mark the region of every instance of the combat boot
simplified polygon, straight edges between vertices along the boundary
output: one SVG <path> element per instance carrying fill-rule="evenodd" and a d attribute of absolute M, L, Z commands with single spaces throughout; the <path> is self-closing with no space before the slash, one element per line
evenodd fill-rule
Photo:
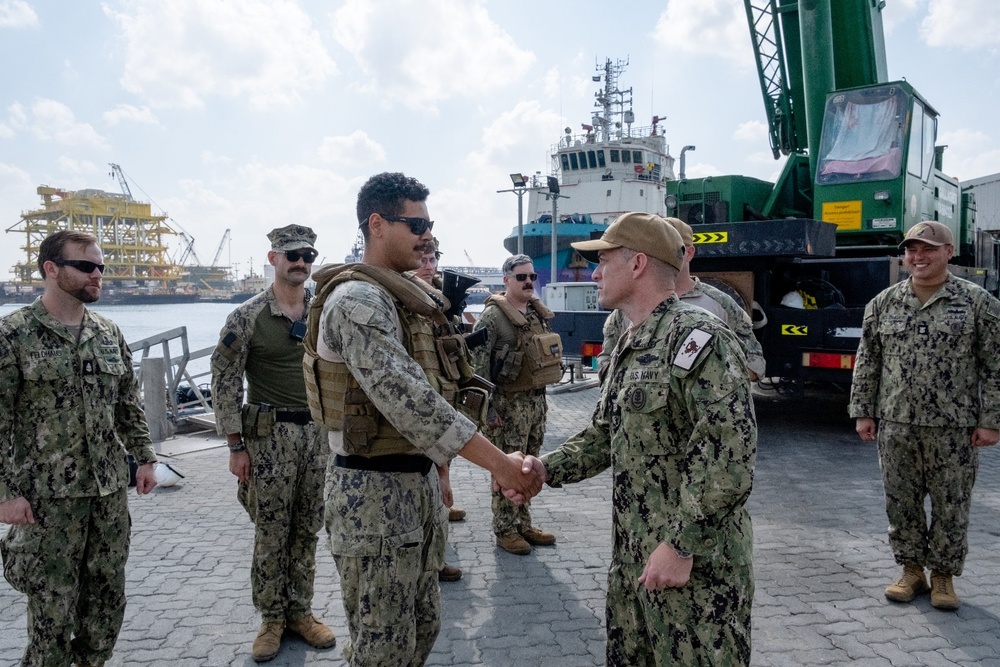
<path fill-rule="evenodd" d="M 254 661 L 259 663 L 272 660 L 277 654 L 280 649 L 281 640 L 285 625 L 284 621 L 264 621 L 261 625 L 258 633 L 252 645 L 252 657 Z"/>
<path fill-rule="evenodd" d="M 466 511 L 462 509 L 456 508 L 449 508 L 448 522 L 452 522 L 463 521 L 466 516 Z"/>
<path fill-rule="evenodd" d="M 314 615 L 310 614 L 294 621 L 289 621 L 287 625 L 287 629 L 292 632 L 299 635 L 306 643 L 315 648 L 330 648 L 336 644 L 336 637 L 332 630 L 316 619 Z"/>
<path fill-rule="evenodd" d="M 519 533 L 513 532 L 508 534 L 497 536 L 496 543 L 498 547 L 514 555 L 526 555 L 531 553 L 531 545 Z"/>
<path fill-rule="evenodd" d="M 462 577 L 462 570 L 459 568 L 445 563 L 439 572 L 439 581 L 446 582 L 450 582 L 459 581 Z"/>
<path fill-rule="evenodd" d="M 537 546 L 549 546 L 556 544 L 556 538 L 554 534 L 543 531 L 535 527 L 529 527 L 518 532 L 529 544 Z"/>
<path fill-rule="evenodd" d="M 923 568 L 915 563 L 907 563 L 904 568 L 901 578 L 886 588 L 884 594 L 887 599 L 897 602 L 911 602 L 917 594 L 928 592 L 929 588 Z"/>
<path fill-rule="evenodd" d="M 931 605 L 938 609 L 952 611 L 958 609 L 960 604 L 959 599 L 953 587 L 953 576 L 935 571 L 931 572 Z"/>

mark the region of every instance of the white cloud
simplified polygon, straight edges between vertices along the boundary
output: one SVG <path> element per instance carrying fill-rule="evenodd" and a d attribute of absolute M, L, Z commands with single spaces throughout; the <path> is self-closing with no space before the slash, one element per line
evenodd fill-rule
<path fill-rule="evenodd" d="M 752 51 L 744 5 L 730 0 L 669 0 L 653 31 L 653 37 L 671 53 L 682 53 L 699 56 L 722 57 L 744 67 L 753 67 Z"/>
<path fill-rule="evenodd" d="M 995 143 L 990 135 L 978 130 L 961 128 L 954 130 L 942 132 L 939 136 L 937 143 L 948 147 L 944 154 L 943 164 L 945 173 L 963 180 L 968 180 L 1000 172 L 1000 148 L 995 147 Z"/>
<path fill-rule="evenodd" d="M 10 126 L 15 129 L 23 129 L 28 131 L 37 139 L 43 141 L 51 141 L 63 146 L 105 149 L 109 147 L 107 140 L 96 131 L 90 124 L 77 122 L 73 111 L 66 105 L 50 99 L 38 98 L 28 110 L 21 103 L 14 103 L 9 107 L 10 117 Z"/>
<path fill-rule="evenodd" d="M 753 142 L 758 143 L 762 141 L 767 141 L 768 133 L 768 125 L 761 121 L 754 120 L 744 122 L 738 125 L 732 136 L 736 140 L 746 142 Z"/>
<path fill-rule="evenodd" d="M 930 0 L 927 14 L 921 23 L 920 33 L 928 45 L 943 47 L 957 47 L 964 50 L 973 50 L 983 48 L 997 52 L 996 36 L 1000 29 L 1000 11 L 995 0 Z"/>
<path fill-rule="evenodd" d="M 0 139 L 9 139 L 14 137 L 14 130 L 4 123 L 0 122 Z"/>
<path fill-rule="evenodd" d="M 926 5 L 927 0 L 894 0 L 886 4 L 881 13 L 884 33 L 888 36 L 895 31 L 896 27 L 902 24 L 915 15 L 922 6 Z"/>
<path fill-rule="evenodd" d="M 105 122 L 109 125 L 114 126 L 120 123 L 127 122 L 139 124 L 157 125 L 158 121 L 155 115 L 147 106 L 137 107 L 127 104 L 119 104 L 110 110 L 105 112 L 102 116 Z"/>
<path fill-rule="evenodd" d="M 413 108 L 434 110 L 437 104 L 456 96 L 474 98 L 507 86 L 520 79 L 535 61 L 535 55 L 518 47 L 512 37 L 491 20 L 482 0 L 426 0 L 420 3 L 385 0 L 348 0 L 332 17 L 332 30 L 337 41 L 354 56 L 370 82 L 361 87 L 364 91 Z"/>
<path fill-rule="evenodd" d="M 57 158 L 56 163 L 61 173 L 67 177 L 75 181 L 81 180 L 81 177 L 92 177 L 96 175 L 103 176 L 106 170 L 97 166 L 94 162 L 87 160 L 80 160 L 65 156 Z"/>
<path fill-rule="evenodd" d="M 125 43 L 125 67 L 121 82 L 125 89 L 142 97 L 154 106 L 190 108 L 203 106 L 206 97 L 247 98 L 253 107 L 260 109 L 299 103 L 303 92 L 318 89 L 337 71 L 308 15 L 292 0 L 122 0 L 123 10 L 117 11 L 105 3 L 103 10 L 119 24 Z"/>
<path fill-rule="evenodd" d="M 38 16 L 29 4 L 23 0 L 0 0 L 0 28 L 14 28 L 37 27 L 39 24 Z"/>
<path fill-rule="evenodd" d="M 318 150 L 318 155 L 324 162 L 341 165 L 362 166 L 371 165 L 386 162 L 386 153 L 383 147 L 361 130 L 357 130 L 348 136 L 330 136 L 324 137 Z"/>

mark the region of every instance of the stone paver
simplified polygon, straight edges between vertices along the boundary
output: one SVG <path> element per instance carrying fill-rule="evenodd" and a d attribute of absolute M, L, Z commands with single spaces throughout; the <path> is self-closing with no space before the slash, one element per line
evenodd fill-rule
<path fill-rule="evenodd" d="M 756 405 L 761 431 L 755 487 L 750 503 L 756 538 L 753 666 L 796 665 L 1000 665 L 1000 450 L 983 450 L 973 506 L 969 556 L 964 576 L 956 581 L 964 605 L 954 614 L 934 610 L 925 596 L 909 606 L 885 602 L 881 590 L 898 573 L 888 548 L 875 448 L 858 442 L 841 398 L 826 396 L 794 399 L 758 394 Z M 532 504 L 536 524 L 557 534 L 559 543 L 520 558 L 496 550 L 491 532 L 487 474 L 460 459 L 452 471 L 457 504 L 469 512 L 466 521 L 453 524 L 447 560 L 464 568 L 463 580 L 442 585 L 445 619 L 429 665 L 508 667 L 515 664 L 578 667 L 603 664 L 605 574 L 610 556 L 610 477 L 607 473 L 560 490 L 547 489 Z M 180 484 L 143 498 L 131 497 L 134 526 L 128 573 L 129 606 L 112 665 L 253 666 L 248 651 L 259 622 L 250 602 L 249 575 L 252 527 L 235 499 L 235 479 L 228 473 L 226 451 L 220 447 L 178 455 L 171 460 L 186 477 Z M 587 423 L 598 393 L 594 388 L 551 395 L 546 450 L 553 447 Z M 0 667 L 17 665 L 25 640 L 25 600 L 0 579 Z M 346 631 L 335 568 L 321 534 L 314 611 L 344 639 Z M 271 666 L 343 665 L 338 648 L 320 652 L 291 637 Z M 207 448 L 222 441 L 207 435 L 183 436 Z"/>

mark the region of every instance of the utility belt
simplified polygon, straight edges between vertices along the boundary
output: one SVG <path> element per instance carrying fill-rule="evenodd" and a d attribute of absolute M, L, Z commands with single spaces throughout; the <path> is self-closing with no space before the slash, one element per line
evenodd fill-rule
<path fill-rule="evenodd" d="M 275 410 L 275 422 L 280 422 L 293 423 L 299 425 L 306 425 L 313 422 L 312 416 L 308 408 L 300 409 L 279 409 Z"/>
<path fill-rule="evenodd" d="M 357 455 L 344 456 L 339 454 L 334 457 L 334 465 L 347 469 L 395 473 L 419 473 L 425 476 L 431 469 L 434 463 L 431 459 L 423 455 L 403 454 L 382 455 L 369 457 Z"/>
<path fill-rule="evenodd" d="M 247 436 L 266 437 L 270 436 L 276 423 L 292 423 L 303 426 L 312 423 L 313 419 L 308 408 L 276 408 L 266 403 L 258 404 L 245 404 L 242 409 L 242 432 Z"/>

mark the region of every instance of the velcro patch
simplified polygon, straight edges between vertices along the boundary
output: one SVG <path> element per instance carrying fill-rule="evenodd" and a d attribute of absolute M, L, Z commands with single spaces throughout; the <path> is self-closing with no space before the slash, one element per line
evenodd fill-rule
<path fill-rule="evenodd" d="M 686 370 L 690 370 L 707 343 L 712 339 L 713 334 L 707 332 L 696 328 L 692 330 L 681 346 L 673 362 L 675 366 L 677 366 Z"/>
<path fill-rule="evenodd" d="M 370 306 L 363 303 L 357 303 L 350 309 L 349 317 L 354 321 L 360 324 L 368 324 L 375 313 L 374 309 Z"/>

